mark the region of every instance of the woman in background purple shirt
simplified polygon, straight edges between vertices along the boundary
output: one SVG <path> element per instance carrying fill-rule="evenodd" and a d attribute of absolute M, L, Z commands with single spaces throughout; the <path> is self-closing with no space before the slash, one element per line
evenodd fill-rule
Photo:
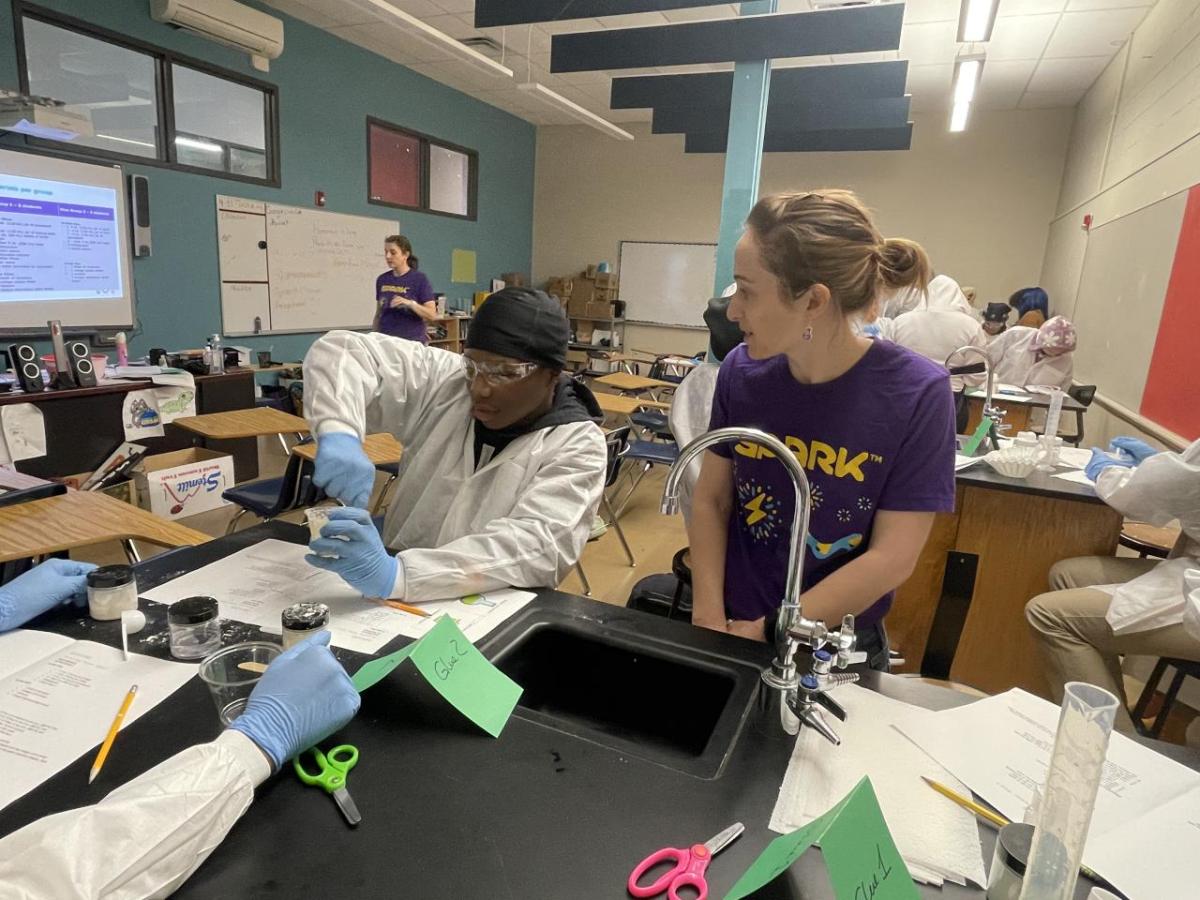
<path fill-rule="evenodd" d="M 844 190 L 770 195 L 755 205 L 735 252 L 735 292 L 726 315 L 742 330 L 744 342 L 726 357 L 718 376 L 710 427 L 751 426 L 775 435 L 793 451 L 810 478 L 813 504 L 801 596 L 804 615 L 836 627 L 846 613 L 854 614 L 860 644 L 873 668 L 887 669 L 888 645 L 882 623 L 895 589 L 910 576 L 938 512 L 954 509 L 954 410 L 947 370 L 901 346 L 857 335 L 853 319 L 874 317 L 877 298 L 887 289 L 923 284 L 929 276 L 920 247 L 907 241 L 883 239 L 856 195 Z M 793 492 L 784 467 L 756 444 L 720 445 L 704 455 L 689 531 L 694 585 L 693 621 L 699 626 L 761 640 L 771 633 L 784 595 L 790 530 L 794 513 Z"/>
<path fill-rule="evenodd" d="M 425 275 L 417 270 L 418 260 L 413 254 L 411 242 L 404 235 L 393 235 L 385 238 L 385 260 L 390 270 L 376 278 L 376 300 L 377 308 L 372 329 L 387 334 L 428 344 L 426 323 L 437 319 L 437 313 L 432 286 Z"/>

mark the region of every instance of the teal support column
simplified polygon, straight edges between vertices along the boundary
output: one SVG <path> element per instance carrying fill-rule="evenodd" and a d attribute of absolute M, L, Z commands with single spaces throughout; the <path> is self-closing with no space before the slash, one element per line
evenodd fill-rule
<path fill-rule="evenodd" d="M 736 62 L 730 112 L 714 288 L 714 296 L 723 292 L 733 279 L 734 251 L 746 218 L 757 199 L 760 177 L 770 83 L 770 60 Z M 753 0 L 740 5 L 741 16 L 777 12 L 777 0 Z"/>

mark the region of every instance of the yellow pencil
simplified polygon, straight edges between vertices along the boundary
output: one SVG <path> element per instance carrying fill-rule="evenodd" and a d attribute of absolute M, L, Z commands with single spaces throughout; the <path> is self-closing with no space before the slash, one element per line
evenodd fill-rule
<path fill-rule="evenodd" d="M 943 785 L 922 775 L 923 780 L 932 788 L 955 803 L 968 810 L 999 828 L 1009 825 L 1011 821 L 997 813 L 978 804 Z M 1096 881 L 1107 883 L 1104 879 L 1091 869 L 1086 866 L 1081 866 L 1080 870 L 1082 874 Z"/>
<path fill-rule="evenodd" d="M 382 600 L 384 604 L 390 607 L 416 615 L 420 617 L 430 617 L 430 613 L 418 607 L 398 601 L 390 600 Z"/>
<path fill-rule="evenodd" d="M 105 761 L 117 734 L 138 690 L 138 686 L 134 683 L 128 691 L 113 721 L 91 769 L 88 781 L 92 783 L 98 775 Z"/>

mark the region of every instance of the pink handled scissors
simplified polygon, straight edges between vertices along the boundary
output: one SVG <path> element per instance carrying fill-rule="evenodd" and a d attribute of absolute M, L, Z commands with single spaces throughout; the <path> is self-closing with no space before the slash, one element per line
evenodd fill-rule
<path fill-rule="evenodd" d="M 635 867 L 629 878 L 627 885 L 629 893 L 635 898 L 648 898 L 665 892 L 670 900 L 682 900 L 678 892 L 681 888 L 690 887 L 699 892 L 695 900 L 706 900 L 708 887 L 704 874 L 712 858 L 743 833 L 744 825 L 739 822 L 725 829 L 703 844 L 695 844 L 686 849 L 676 848 L 664 848 L 650 855 Z M 675 861 L 676 865 L 648 886 L 638 885 L 640 878 L 657 863 Z"/>

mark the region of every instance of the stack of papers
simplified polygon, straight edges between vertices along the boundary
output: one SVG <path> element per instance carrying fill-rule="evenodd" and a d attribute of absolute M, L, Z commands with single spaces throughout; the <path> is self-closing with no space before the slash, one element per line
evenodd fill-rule
<path fill-rule="evenodd" d="M 921 780 L 925 776 L 967 796 L 967 789 L 947 770 L 896 729 L 900 724 L 919 733 L 933 713 L 853 685 L 839 688 L 832 695 L 847 709 L 848 721 L 833 724 L 843 743 L 835 748 L 813 729 L 802 727 L 770 821 L 771 830 L 789 833 L 817 819 L 851 791 L 864 775 L 870 778 L 888 827 L 911 875 L 917 880 L 940 886 L 945 879 L 962 885 L 969 881 L 982 887 L 987 884 L 977 821 L 973 815 L 936 792 Z"/>
<path fill-rule="evenodd" d="M 331 642 L 335 646 L 362 653 L 375 653 L 396 636 L 419 638 L 431 630 L 440 614 L 450 614 L 468 639 L 476 642 L 535 598 L 534 593 L 509 590 L 420 604 L 431 616 L 421 617 L 365 598 L 336 574 L 310 566 L 304 559 L 308 546 L 275 540 L 266 540 L 159 586 L 143 595 L 149 600 L 168 605 L 197 594 L 217 598 L 220 617 L 255 625 L 271 633 L 280 633 L 281 612 L 296 602 L 320 602 L 329 606 Z"/>
<path fill-rule="evenodd" d="M 101 743 L 131 685 L 138 684 L 138 693 L 124 721 L 125 728 L 188 681 L 197 670 L 194 665 L 165 661 L 132 653 L 126 662 L 120 649 L 34 630 L 16 630 L 0 636 L 0 773 L 0 808 L 6 806 L 67 766 L 80 756 Z"/>
<path fill-rule="evenodd" d="M 1112 735 L 1083 859 L 1085 863 L 1133 900 L 1160 900 L 1197 896 L 1193 861 L 1200 858 L 1200 775 L 1120 734 Z M 1023 821 L 1035 788 L 1045 783 L 1059 718 L 1059 707 L 1016 688 L 1007 692 L 954 709 L 930 714 L 922 721 L 901 722 L 896 726 L 1011 821 Z"/>

